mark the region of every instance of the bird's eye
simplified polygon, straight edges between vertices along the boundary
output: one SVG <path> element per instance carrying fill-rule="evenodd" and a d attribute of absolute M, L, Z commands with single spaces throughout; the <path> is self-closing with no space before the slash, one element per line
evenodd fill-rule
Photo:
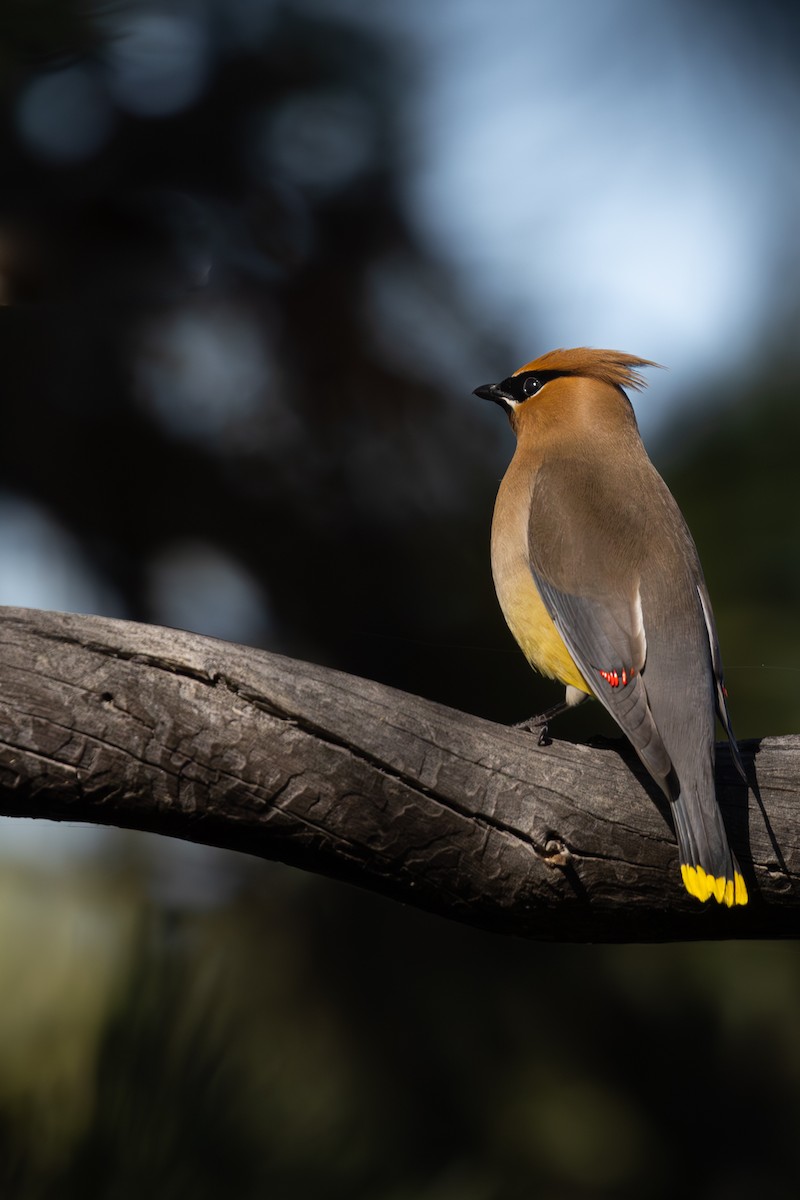
<path fill-rule="evenodd" d="M 542 381 L 538 378 L 530 374 L 525 380 L 523 386 L 523 396 L 528 397 L 534 395 L 542 386 Z"/>

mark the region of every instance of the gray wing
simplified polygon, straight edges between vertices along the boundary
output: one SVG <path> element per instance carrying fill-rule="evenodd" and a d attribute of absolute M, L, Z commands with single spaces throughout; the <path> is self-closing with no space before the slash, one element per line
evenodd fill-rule
<path fill-rule="evenodd" d="M 639 507 L 628 500 L 622 521 L 608 522 L 609 507 L 618 497 L 598 494 L 597 480 L 590 476 L 582 492 L 573 472 L 568 488 L 561 471 L 539 473 L 529 523 L 529 560 L 533 578 L 547 611 L 591 691 L 606 708 L 633 745 L 643 763 L 671 800 L 676 793 L 676 782 L 671 760 L 656 726 L 641 673 L 645 665 L 647 649 L 640 597 L 637 561 L 646 549 L 646 531 L 642 524 Z"/>
<path fill-rule="evenodd" d="M 642 761 L 670 799 L 674 798 L 675 790 L 671 760 L 654 722 L 641 672 L 645 662 L 646 645 L 640 622 L 637 630 L 637 605 L 628 604 L 623 597 L 595 598 L 564 592 L 550 584 L 532 564 L 533 577 L 547 610 L 572 657 L 593 694 L 609 712 L 631 742 Z"/>

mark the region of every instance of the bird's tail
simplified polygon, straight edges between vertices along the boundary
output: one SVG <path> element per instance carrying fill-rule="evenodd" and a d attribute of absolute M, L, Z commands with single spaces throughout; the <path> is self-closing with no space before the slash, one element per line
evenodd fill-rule
<path fill-rule="evenodd" d="M 704 804 L 698 795 L 688 790 L 681 792 L 671 803 L 678 842 L 682 879 L 687 891 L 702 902 L 712 898 L 729 907 L 748 904 L 748 897 L 746 886 L 737 861 L 730 848 L 720 812 L 715 801 L 711 806 Z"/>

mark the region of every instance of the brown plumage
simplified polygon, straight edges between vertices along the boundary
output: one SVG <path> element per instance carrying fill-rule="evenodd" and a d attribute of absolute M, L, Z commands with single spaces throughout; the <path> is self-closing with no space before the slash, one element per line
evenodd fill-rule
<path fill-rule="evenodd" d="M 659 367 L 657 363 L 620 352 L 584 347 L 569 349 L 558 349 L 548 352 L 520 368 L 513 374 L 517 376 L 529 372 L 554 372 L 567 376 L 581 376 L 622 388 L 641 390 L 647 386 L 647 381 L 638 368 L 645 367 Z"/>
<path fill-rule="evenodd" d="M 500 384 L 478 388 L 475 393 L 504 407 L 517 436 L 517 449 L 498 493 L 492 531 L 492 566 L 498 598 L 510 628 L 532 666 L 566 684 L 568 705 L 591 694 L 609 710 L 670 802 L 678 837 L 683 881 L 693 895 L 731 905 L 747 903 L 746 887 L 728 843 L 714 791 L 715 718 L 718 713 L 742 770 L 727 711 L 718 643 L 710 601 L 694 543 L 675 501 L 644 451 L 632 407 L 623 389 L 645 386 L 639 368 L 657 364 L 615 351 L 582 349 L 552 351 L 525 365 Z"/>

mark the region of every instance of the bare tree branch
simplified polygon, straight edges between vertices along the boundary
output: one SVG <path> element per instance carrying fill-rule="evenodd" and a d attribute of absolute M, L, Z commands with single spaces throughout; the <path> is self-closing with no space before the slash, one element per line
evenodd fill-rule
<path fill-rule="evenodd" d="M 731 837 L 751 889 L 751 905 L 733 912 L 693 901 L 681 888 L 674 837 L 663 806 L 622 740 L 603 748 L 557 742 L 540 749 L 534 738 L 369 681 L 275 655 L 176 631 L 95 617 L 0 609 L 0 814 L 98 823 L 145 830 L 247 852 L 342 879 L 461 921 L 531 938 L 571 941 L 643 941 L 721 937 L 785 937 L 798 935 L 800 737 L 773 738 L 743 745 L 745 761 L 761 802 L 737 780 L 725 748 L 719 748 L 718 787 Z"/>

